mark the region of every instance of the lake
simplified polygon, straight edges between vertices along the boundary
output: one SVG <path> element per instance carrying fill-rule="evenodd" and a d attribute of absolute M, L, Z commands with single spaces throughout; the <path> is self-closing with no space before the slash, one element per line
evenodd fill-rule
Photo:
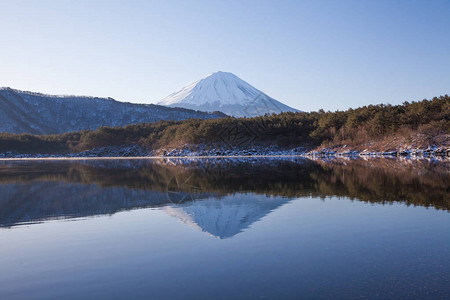
<path fill-rule="evenodd" d="M 270 299 L 289 298 L 316 299 L 448 299 L 450 295 L 450 160 L 415 160 L 391 158 L 310 160 L 303 158 L 241 158 L 169 159 L 112 159 L 84 160 L 0 161 L 0 299 L 125 299 L 145 298 L 158 299 Z"/>

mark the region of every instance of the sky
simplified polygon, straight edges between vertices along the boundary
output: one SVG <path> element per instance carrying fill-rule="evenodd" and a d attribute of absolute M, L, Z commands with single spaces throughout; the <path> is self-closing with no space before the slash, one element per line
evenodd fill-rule
<path fill-rule="evenodd" d="M 0 86 L 52 94 L 67 94 L 109 97 L 122 101 L 152 104 L 188 84 L 219 70 L 233 73 L 270 96 L 288 105 L 304 111 L 323 109 L 334 111 L 371 104 L 384 103 L 399 104 L 405 101 L 414 101 L 450 93 L 450 0 L 396 1 L 375 0 L 337 1 L 314 0 L 310 1 L 236 1 L 232 0 L 222 1 L 150 1 L 40 0 L 36 1 L 0 0 Z"/>

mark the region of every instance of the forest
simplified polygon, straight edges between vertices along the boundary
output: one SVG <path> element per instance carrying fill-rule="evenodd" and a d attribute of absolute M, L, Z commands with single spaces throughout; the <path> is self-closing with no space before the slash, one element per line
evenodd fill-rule
<path fill-rule="evenodd" d="M 333 112 L 321 110 L 315 112 L 283 113 L 251 118 L 240 118 L 228 117 L 208 120 L 192 119 L 181 121 L 163 121 L 130 125 L 123 127 L 101 127 L 96 130 L 87 130 L 54 135 L 39 135 L 0 133 L 0 152 L 14 151 L 21 153 L 73 153 L 100 147 L 136 145 L 151 150 L 167 147 L 176 147 L 184 145 L 213 144 L 221 144 L 225 146 L 257 146 L 276 145 L 280 147 L 303 147 L 311 149 L 318 147 L 330 147 L 342 145 L 360 145 L 395 137 L 410 141 L 417 137 L 431 145 L 438 136 L 448 136 L 450 132 L 450 97 L 446 95 L 427 100 L 412 102 L 405 102 L 400 105 L 380 104 Z"/>

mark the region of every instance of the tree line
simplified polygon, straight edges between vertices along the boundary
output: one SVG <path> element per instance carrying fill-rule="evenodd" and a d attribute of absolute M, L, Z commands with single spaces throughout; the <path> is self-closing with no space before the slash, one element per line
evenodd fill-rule
<path fill-rule="evenodd" d="M 165 147 L 174 147 L 186 144 L 222 144 L 230 146 L 238 145 L 238 141 L 246 140 L 253 146 L 277 145 L 281 147 L 311 147 L 346 144 L 357 144 L 395 134 L 406 136 L 412 133 L 420 133 L 426 139 L 441 134 L 450 134 L 450 97 L 446 95 L 431 99 L 397 105 L 384 104 L 364 106 L 359 108 L 333 112 L 321 110 L 314 112 L 288 112 L 251 118 L 237 118 L 231 117 L 204 120 L 192 119 L 181 121 L 163 121 L 130 125 L 123 127 L 101 127 L 96 130 L 87 130 L 54 135 L 40 135 L 0 133 L 0 152 L 15 151 L 23 153 L 65 153 L 76 152 L 108 146 L 138 145 L 150 150 Z"/>

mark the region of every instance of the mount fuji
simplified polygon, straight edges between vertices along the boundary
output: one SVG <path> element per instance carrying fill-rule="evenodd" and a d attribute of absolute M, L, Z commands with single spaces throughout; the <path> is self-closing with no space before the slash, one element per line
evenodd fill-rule
<path fill-rule="evenodd" d="M 178 107 L 210 112 L 216 111 L 220 111 L 226 114 L 237 117 L 250 117 L 259 116 L 267 114 L 286 112 L 298 112 L 298 110 L 288 106 L 268 96 L 232 73 L 224 72 L 219 71 L 211 74 L 200 80 L 189 85 L 159 101 L 157 104 L 172 107 Z"/>

